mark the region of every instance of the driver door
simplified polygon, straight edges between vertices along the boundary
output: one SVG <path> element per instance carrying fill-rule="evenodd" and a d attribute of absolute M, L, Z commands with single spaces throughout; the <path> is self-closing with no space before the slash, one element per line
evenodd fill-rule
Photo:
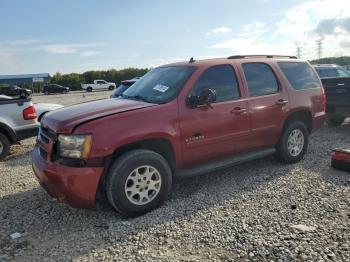
<path fill-rule="evenodd" d="M 231 65 L 217 65 L 209 68 L 200 76 L 194 85 L 190 95 L 197 95 L 202 91 L 206 89 L 210 89 L 216 92 L 216 101 L 208 105 L 200 105 L 195 108 L 191 108 L 187 106 L 180 107 L 180 118 L 181 138 L 183 162 L 184 168 L 192 165 L 197 164 L 239 152 L 249 146 L 250 134 L 248 107 L 247 101 L 242 97 L 234 70 Z"/>

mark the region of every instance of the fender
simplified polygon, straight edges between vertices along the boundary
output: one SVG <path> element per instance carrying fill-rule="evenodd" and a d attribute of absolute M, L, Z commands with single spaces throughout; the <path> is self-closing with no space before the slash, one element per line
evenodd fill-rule
<path fill-rule="evenodd" d="M 3 129 L 5 135 L 6 135 L 10 138 L 11 142 L 15 142 L 17 141 L 17 137 L 15 131 L 12 129 L 7 125 L 1 122 L 0 123 L 0 133 Z"/>

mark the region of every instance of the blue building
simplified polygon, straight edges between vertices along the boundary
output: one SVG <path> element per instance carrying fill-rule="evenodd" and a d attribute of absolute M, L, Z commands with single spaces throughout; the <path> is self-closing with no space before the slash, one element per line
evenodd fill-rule
<path fill-rule="evenodd" d="M 0 75 L 0 85 L 17 85 L 23 87 L 31 88 L 32 90 L 36 92 L 40 92 L 41 88 L 47 83 L 50 82 L 50 77 L 49 73 L 42 73 L 38 74 L 33 74 L 13 75 Z"/>

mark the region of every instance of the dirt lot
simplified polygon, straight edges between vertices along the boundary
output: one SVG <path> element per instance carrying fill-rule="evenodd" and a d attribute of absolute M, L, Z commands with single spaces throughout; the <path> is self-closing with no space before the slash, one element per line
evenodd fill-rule
<path fill-rule="evenodd" d="M 309 149 L 306 158 L 298 164 L 284 165 L 270 157 L 214 173 L 198 177 L 175 180 L 171 199 L 158 209 L 141 217 L 132 219 L 124 219 L 106 204 L 100 204 L 92 210 L 73 209 L 50 198 L 37 182 L 31 168 L 31 152 L 35 139 L 27 139 L 20 145 L 14 146 L 8 159 L 0 164 L 0 261 L 101 261 L 105 260 L 126 261 L 291 261 L 350 261 L 350 174 L 329 168 L 331 149 L 335 147 L 350 147 L 350 123 L 337 127 L 325 127 L 311 136 Z M 65 95 L 35 96 L 33 100 L 37 102 L 52 102 L 67 105 L 109 96 L 110 92 L 72 93 Z M 9 236 L 17 231 L 22 234 L 20 238 L 13 240 Z"/>

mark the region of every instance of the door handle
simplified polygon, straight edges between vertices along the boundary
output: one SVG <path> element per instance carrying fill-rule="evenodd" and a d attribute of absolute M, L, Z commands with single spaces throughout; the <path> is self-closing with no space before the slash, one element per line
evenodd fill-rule
<path fill-rule="evenodd" d="M 345 86 L 345 83 L 338 83 L 337 86 Z"/>
<path fill-rule="evenodd" d="M 278 105 L 284 106 L 285 105 L 289 102 L 288 101 L 283 99 L 279 99 L 278 102 L 277 100 L 275 104 Z"/>
<path fill-rule="evenodd" d="M 231 112 L 233 114 L 239 115 L 244 114 L 248 113 L 247 112 L 247 109 L 239 107 L 235 107 Z"/>

